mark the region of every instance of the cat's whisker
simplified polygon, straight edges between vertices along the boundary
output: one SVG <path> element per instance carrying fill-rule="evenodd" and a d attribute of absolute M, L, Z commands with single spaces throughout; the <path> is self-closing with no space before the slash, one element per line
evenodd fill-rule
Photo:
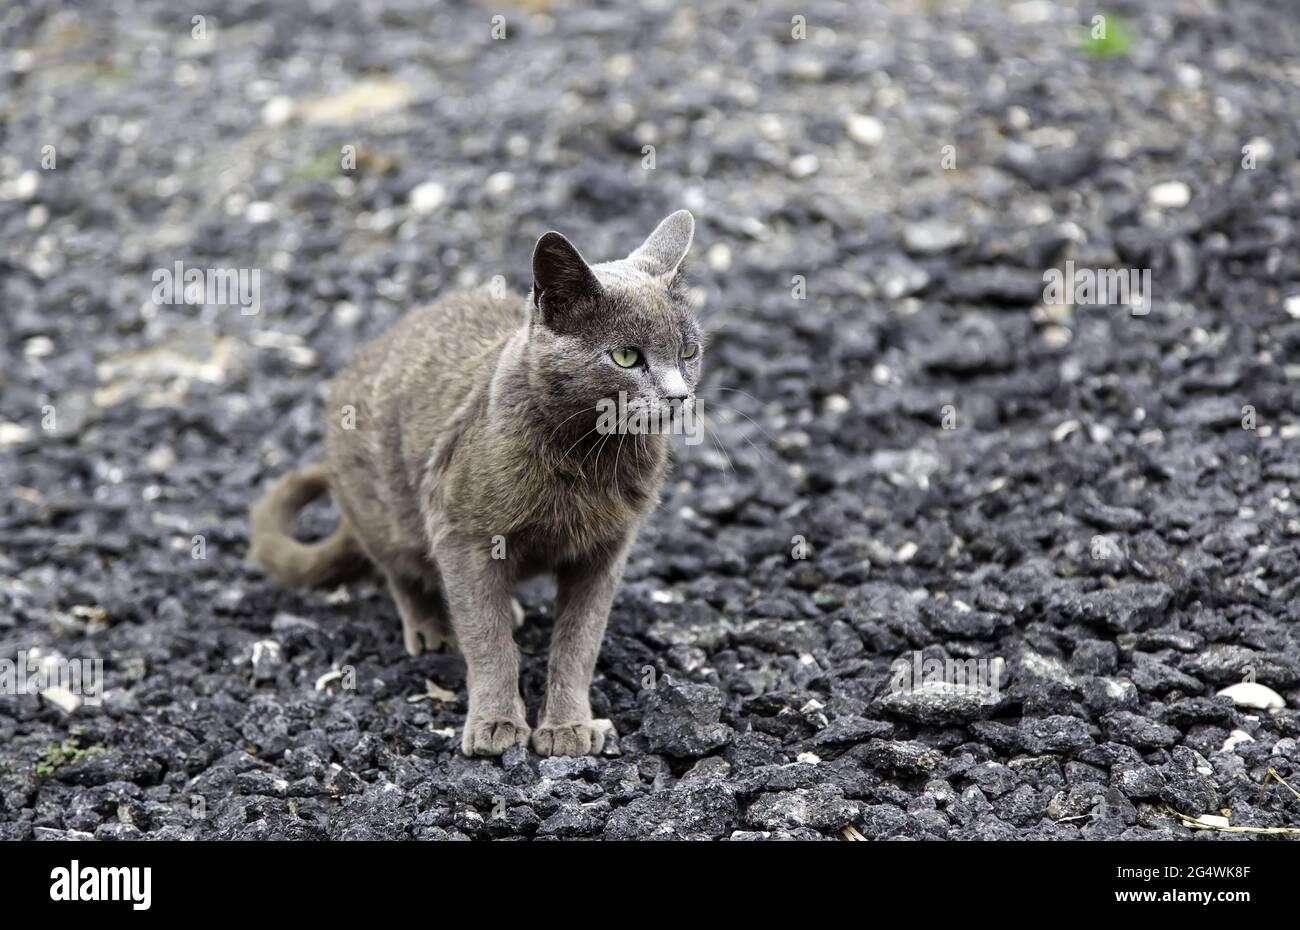
<path fill-rule="evenodd" d="M 598 448 L 601 443 L 601 440 L 593 440 L 592 447 L 588 449 L 578 464 L 578 471 L 581 476 L 585 478 L 586 476 L 585 464 L 594 449 Z M 604 438 L 602 434 L 602 439 Z"/>
<path fill-rule="evenodd" d="M 774 447 L 779 447 L 778 441 L 766 430 L 758 423 L 742 411 L 724 404 L 715 404 L 720 408 L 742 416 L 757 428 L 771 442 Z M 753 441 L 747 436 L 743 437 L 768 464 L 776 468 L 776 463 L 767 458 Z"/>
<path fill-rule="evenodd" d="M 594 442 L 592 449 L 589 449 L 583 458 L 578 468 L 585 473 L 584 467 L 587 460 L 591 455 L 592 451 L 597 451 L 603 448 L 605 444 L 613 433 L 601 433 L 601 438 L 599 442 Z M 593 463 L 593 473 L 595 468 L 595 463 Z M 599 455 L 596 456 L 598 461 Z M 593 428 L 598 429 L 599 427 Z"/>
<path fill-rule="evenodd" d="M 722 403 L 715 398 L 709 397 L 699 390 L 696 391 L 708 400 L 711 405 L 717 406 L 722 409 L 730 411 L 746 418 L 754 425 L 765 433 L 775 444 L 775 439 L 755 420 L 748 414 L 736 407 L 730 406 Z M 737 391 L 761 406 L 762 402 L 757 398 L 745 392 Z M 725 390 L 730 391 L 735 389 L 716 387 L 712 387 L 711 390 Z"/>
<path fill-rule="evenodd" d="M 561 458 L 567 457 L 569 451 L 571 451 L 575 446 L 592 433 L 598 431 L 599 425 L 593 427 L 581 436 L 569 447 L 565 451 Z M 590 449 L 587 453 L 590 454 Z M 581 471 L 581 464 L 579 468 Z"/>
<path fill-rule="evenodd" d="M 696 388 L 696 394 L 701 393 L 706 390 L 723 391 L 737 393 L 749 398 L 759 405 L 766 403 L 754 395 L 740 389 L 732 388 L 719 385 L 707 384 Z"/>
<path fill-rule="evenodd" d="M 621 500 L 622 499 L 619 477 L 619 460 L 625 436 L 618 441 L 618 448 L 615 455 L 614 468 L 615 495 Z M 635 443 L 636 435 L 634 434 L 633 439 Z"/>
<path fill-rule="evenodd" d="M 724 445 L 720 440 L 715 431 L 709 428 L 709 427 L 702 417 L 701 421 L 704 426 L 706 431 L 710 436 L 715 445 L 723 455 L 726 461 L 727 466 L 734 475 L 735 469 L 730 457 L 726 450 Z M 732 482 L 732 477 L 728 474 L 727 479 L 728 488 Z"/>
<path fill-rule="evenodd" d="M 603 452 L 603 450 L 613 436 L 616 435 L 616 432 L 611 432 L 606 434 L 604 439 L 598 447 L 595 461 L 593 463 L 593 474 L 598 474 L 599 460 Z"/>
<path fill-rule="evenodd" d="M 588 412 L 599 409 L 595 405 L 578 411 L 568 417 L 555 427 L 548 436 L 548 441 L 554 437 L 556 432 L 568 422 L 574 418 Z"/>
<path fill-rule="evenodd" d="M 778 464 L 763 453 L 762 449 L 748 436 L 741 437 L 749 443 L 759 457 L 768 465 L 773 468 L 779 468 Z"/>

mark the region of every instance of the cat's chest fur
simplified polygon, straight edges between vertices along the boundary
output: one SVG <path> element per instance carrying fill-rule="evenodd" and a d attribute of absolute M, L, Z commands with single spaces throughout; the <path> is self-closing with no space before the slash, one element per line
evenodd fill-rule
<path fill-rule="evenodd" d="M 470 413 L 471 423 L 456 432 L 456 445 L 440 463 L 441 450 L 434 451 L 426 484 L 431 531 L 440 520 L 444 529 L 477 539 L 505 540 L 509 557 L 525 573 L 554 568 L 557 564 L 580 561 L 596 550 L 619 548 L 656 504 L 668 458 L 666 437 L 594 434 L 571 441 L 569 430 L 557 434 L 553 424 L 520 409 Z"/>

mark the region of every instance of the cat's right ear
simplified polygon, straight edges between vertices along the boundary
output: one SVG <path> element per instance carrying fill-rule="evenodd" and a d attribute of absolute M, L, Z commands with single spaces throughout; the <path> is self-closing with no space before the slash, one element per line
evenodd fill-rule
<path fill-rule="evenodd" d="M 552 231 L 541 236 L 536 245 L 533 256 L 533 305 L 540 313 L 543 324 L 556 331 L 563 331 L 572 327 L 578 321 L 572 316 L 578 305 L 600 294 L 601 288 L 595 275 L 575 247 L 560 233 Z"/>

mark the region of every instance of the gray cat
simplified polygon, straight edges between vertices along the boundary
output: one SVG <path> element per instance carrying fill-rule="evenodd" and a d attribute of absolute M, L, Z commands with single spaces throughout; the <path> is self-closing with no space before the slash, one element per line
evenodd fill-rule
<path fill-rule="evenodd" d="M 625 395 L 630 411 L 692 415 L 702 353 L 700 329 L 689 310 L 679 269 L 692 241 L 695 221 L 687 210 L 673 213 L 626 259 L 590 266 L 562 234 L 548 231 L 535 245 L 531 296 L 494 296 L 482 291 L 450 296 L 412 313 L 364 348 L 333 383 L 325 462 L 280 477 L 252 510 L 252 555 L 270 575 L 295 588 L 334 585 L 376 567 L 385 575 L 402 619 L 408 652 L 456 645 L 467 661 L 469 705 L 461 746 L 467 755 L 497 755 L 528 740 L 541 756 L 600 753 L 612 725 L 593 718 L 588 694 L 610 607 L 634 534 L 658 500 L 671 444 L 664 431 L 609 429 L 609 400 Z M 530 731 L 518 685 L 519 657 L 512 630 L 522 616 L 512 594 L 517 581 L 540 572 L 555 573 L 557 596 L 547 680 L 535 730 Z M 343 514 L 338 529 L 323 541 L 305 545 L 289 535 L 297 511 L 328 489 Z"/>

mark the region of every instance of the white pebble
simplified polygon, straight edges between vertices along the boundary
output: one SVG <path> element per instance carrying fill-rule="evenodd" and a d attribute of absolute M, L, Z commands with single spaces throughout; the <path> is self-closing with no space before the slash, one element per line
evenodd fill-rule
<path fill-rule="evenodd" d="M 337 668 L 329 671 L 318 677 L 315 682 L 315 690 L 319 692 L 324 690 L 329 684 L 343 678 L 343 673 Z"/>
<path fill-rule="evenodd" d="M 1284 305 L 1287 314 L 1294 319 L 1300 320 L 1300 294 L 1295 294 L 1286 299 Z"/>
<path fill-rule="evenodd" d="M 706 260 L 711 270 L 718 272 L 725 272 L 730 269 L 732 262 L 732 251 L 726 243 L 717 243 L 706 252 Z"/>
<path fill-rule="evenodd" d="M 1050 325 L 1043 328 L 1041 332 L 1041 338 L 1046 345 L 1052 348 L 1062 348 L 1070 343 L 1073 337 L 1072 331 L 1067 327 L 1055 325 Z"/>
<path fill-rule="evenodd" d="M 30 358 L 42 358 L 47 357 L 53 354 L 55 347 L 53 341 L 45 336 L 35 336 L 26 340 L 23 347 L 24 355 Z"/>
<path fill-rule="evenodd" d="M 851 408 L 851 403 L 847 398 L 840 394 L 832 394 L 823 399 L 823 408 L 826 412 L 834 414 L 840 414 L 848 412 Z"/>
<path fill-rule="evenodd" d="M 780 141 L 786 137 L 786 126 L 777 114 L 764 114 L 758 118 L 758 127 L 761 134 L 770 141 Z"/>
<path fill-rule="evenodd" d="M 286 96 L 276 96 L 267 101 L 262 110 L 261 117 L 265 126 L 272 128 L 278 128 L 287 124 L 294 117 L 295 109 L 293 100 Z"/>
<path fill-rule="evenodd" d="M 13 180 L 0 183 L 0 201 L 15 200 L 28 200 L 32 198 L 39 187 L 40 180 L 36 171 L 28 170 Z"/>
<path fill-rule="evenodd" d="M 258 680 L 268 680 L 274 678 L 276 673 L 282 662 L 282 651 L 279 643 L 273 640 L 264 640 L 253 643 L 251 661 L 253 672 L 253 679 Z"/>
<path fill-rule="evenodd" d="M 485 185 L 485 189 L 488 195 L 494 197 L 503 197 L 513 191 L 515 186 L 515 176 L 509 172 L 496 172 L 488 177 Z"/>
<path fill-rule="evenodd" d="M 1180 84 L 1189 89 L 1195 89 L 1201 86 L 1203 79 L 1201 70 L 1195 66 L 1187 63 L 1183 63 L 1176 66 L 1175 73 Z"/>
<path fill-rule="evenodd" d="M 863 114 L 852 114 L 846 118 L 846 130 L 849 138 L 861 145 L 872 147 L 880 145 L 884 139 L 885 131 L 883 123 L 878 119 L 872 116 Z"/>
<path fill-rule="evenodd" d="M 1047 0 L 1026 0 L 1011 7 L 1011 17 L 1016 22 L 1024 24 L 1032 24 L 1050 21 L 1053 17 L 1056 11 L 1055 5 Z"/>
<path fill-rule="evenodd" d="M 1242 682 L 1230 686 L 1219 691 L 1218 695 L 1227 696 L 1232 700 L 1235 706 L 1272 711 L 1285 707 L 1285 701 L 1277 692 L 1267 686 L 1254 682 Z"/>
<path fill-rule="evenodd" d="M 1244 730 L 1236 729 L 1231 731 L 1230 735 L 1221 748 L 1221 752 L 1229 752 L 1233 750 L 1236 745 L 1246 742 L 1253 742 L 1254 738 Z"/>
<path fill-rule="evenodd" d="M 1062 442 L 1069 436 L 1081 429 L 1081 425 L 1079 421 L 1074 419 L 1068 419 L 1054 428 L 1051 434 L 1052 440 L 1057 443 Z"/>
<path fill-rule="evenodd" d="M 170 446 L 162 445 L 156 448 L 146 456 L 145 464 L 152 472 L 160 473 L 165 472 L 173 466 L 178 460 L 174 451 Z"/>
<path fill-rule="evenodd" d="M 965 230 L 960 226 L 950 221 L 940 220 L 927 220 L 910 224 L 903 229 L 904 244 L 909 252 L 931 255 L 950 250 L 962 244 L 966 237 Z"/>
<path fill-rule="evenodd" d="M 412 210 L 419 214 L 428 214 L 433 212 L 443 203 L 446 193 L 445 188 L 440 183 L 433 181 L 428 181 L 417 186 L 410 192 L 409 205 Z"/>
<path fill-rule="evenodd" d="M 1191 198 L 1191 191 L 1187 184 L 1181 181 L 1169 181 L 1157 185 L 1149 190 L 1148 198 L 1152 205 L 1164 209 L 1177 209 L 1187 206 Z"/>
<path fill-rule="evenodd" d="M 361 317 L 360 309 L 350 301 L 338 301 L 333 308 L 333 314 L 336 325 L 347 328 L 354 326 L 358 323 Z"/>
<path fill-rule="evenodd" d="M 1264 137 L 1253 137 L 1247 142 L 1247 146 L 1254 157 L 1257 163 L 1267 161 L 1274 155 L 1274 148 L 1270 140 Z"/>
<path fill-rule="evenodd" d="M 1104 445 L 1108 444 L 1113 437 L 1113 431 L 1108 427 L 1103 424 L 1098 423 L 1088 425 L 1088 430 L 1091 441 L 1095 444 Z"/>
<path fill-rule="evenodd" d="M 71 713 L 81 707 L 82 701 L 80 697 L 61 685 L 55 685 L 40 692 L 42 697 L 54 704 L 67 713 Z"/>
<path fill-rule="evenodd" d="M 795 157 L 789 164 L 789 171 L 794 178 L 805 178 L 817 173 L 820 169 L 820 161 L 816 155 L 811 153 Z"/>
<path fill-rule="evenodd" d="M 972 58 L 978 54 L 979 47 L 972 39 L 965 35 L 957 34 L 950 39 L 950 46 L 956 55 L 961 58 Z"/>
<path fill-rule="evenodd" d="M 255 225 L 259 225 L 267 223 L 274 217 L 275 211 L 274 207 L 271 203 L 264 201 L 256 201 L 249 204 L 245 211 L 245 220 L 251 224 Z"/>
<path fill-rule="evenodd" d="M 31 438 L 32 434 L 31 430 L 21 424 L 7 421 L 0 421 L 0 447 L 25 442 Z"/>

